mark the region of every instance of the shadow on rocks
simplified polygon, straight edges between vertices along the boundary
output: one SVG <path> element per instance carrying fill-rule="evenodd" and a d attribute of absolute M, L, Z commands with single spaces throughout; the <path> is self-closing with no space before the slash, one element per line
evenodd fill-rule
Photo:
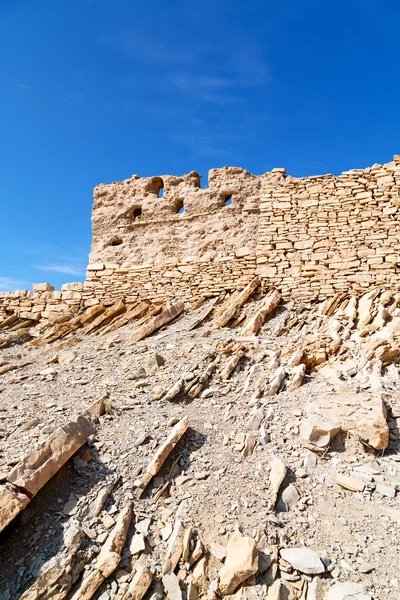
<path fill-rule="evenodd" d="M 48 482 L 32 500 L 25 509 L 2 533 L 0 537 L 0 563 L 1 567 L 0 582 L 0 600 L 17 600 L 36 580 L 43 565 L 63 548 L 63 542 L 64 524 L 68 523 L 69 517 L 63 514 L 63 508 L 73 493 L 78 499 L 90 493 L 94 486 L 112 473 L 101 461 L 92 447 L 91 452 L 93 458 L 85 468 L 81 467 L 82 462 L 79 458 L 82 449 L 62 467 L 58 473 Z"/>
<path fill-rule="evenodd" d="M 207 439 L 206 435 L 190 427 L 189 427 L 169 456 L 160 470 L 155 476 L 149 485 L 145 495 L 152 497 L 165 485 L 165 492 L 161 495 L 167 495 L 171 485 L 180 475 L 184 475 L 189 469 L 191 462 L 191 454 L 203 446 Z"/>

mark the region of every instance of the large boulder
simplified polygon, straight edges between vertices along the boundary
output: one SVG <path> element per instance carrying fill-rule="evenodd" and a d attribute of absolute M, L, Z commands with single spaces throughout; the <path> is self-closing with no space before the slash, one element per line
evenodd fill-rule
<path fill-rule="evenodd" d="M 339 431 L 350 432 L 372 447 L 377 450 L 383 450 L 387 448 L 389 441 L 389 428 L 386 421 L 386 409 L 381 397 L 372 395 L 360 394 L 350 392 L 348 393 L 327 395 L 306 405 L 305 410 L 306 418 L 301 427 L 301 436 L 303 440 L 319 446 L 326 445 Z"/>

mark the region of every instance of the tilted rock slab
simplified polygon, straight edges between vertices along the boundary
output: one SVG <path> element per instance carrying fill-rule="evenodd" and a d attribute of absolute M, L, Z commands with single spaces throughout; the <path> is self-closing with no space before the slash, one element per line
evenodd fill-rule
<path fill-rule="evenodd" d="M 151 480 L 157 473 L 160 469 L 171 452 L 188 428 L 189 426 L 189 421 L 188 417 L 184 417 L 175 425 L 165 441 L 163 443 L 158 449 L 147 467 L 145 472 L 141 478 L 136 484 L 138 486 L 137 497 L 140 498 L 144 491 L 144 490 Z"/>
<path fill-rule="evenodd" d="M 260 284 L 260 279 L 256 277 L 249 283 L 229 305 L 220 316 L 215 319 L 216 326 L 222 327 L 226 325 L 234 315 L 237 310 L 241 307 L 254 292 Z"/>
<path fill-rule="evenodd" d="M 135 331 L 131 339 L 131 342 L 134 343 L 143 339 L 147 337 L 160 328 L 164 325 L 168 323 L 182 313 L 184 309 L 184 303 L 180 302 L 163 311 L 162 313 L 152 318 L 151 320 L 140 327 Z"/>
<path fill-rule="evenodd" d="M 325 597 L 325 600 L 373 600 L 371 595 L 362 584 L 349 582 L 344 582 L 342 583 L 336 583 L 330 588 Z"/>
<path fill-rule="evenodd" d="M 19 462 L 9 474 L 6 481 L 18 487 L 32 499 L 38 492 L 85 442 L 89 436 L 95 432 L 93 425 L 85 417 L 79 416 L 76 421 L 72 421 L 60 427 L 52 434 L 50 438 L 42 443 Z"/>
<path fill-rule="evenodd" d="M 116 522 L 100 552 L 94 565 L 94 569 L 85 577 L 80 582 L 69 600 L 90 600 L 100 586 L 114 571 L 118 565 L 121 559 L 121 555 L 127 536 L 129 527 L 132 517 L 132 502 L 128 502 L 127 504 L 117 517 Z"/>
<path fill-rule="evenodd" d="M 280 550 L 280 556 L 295 569 L 301 572 L 310 575 L 325 573 L 325 567 L 319 555 L 313 550 L 306 548 L 288 548 Z"/>
<path fill-rule="evenodd" d="M 257 334 L 260 329 L 263 325 L 267 316 L 271 314 L 273 310 L 277 307 L 281 299 L 281 294 L 277 290 L 273 290 L 272 292 L 268 294 L 264 300 L 263 300 L 259 309 L 249 320 L 244 326 L 241 331 L 241 335 L 253 335 Z"/>

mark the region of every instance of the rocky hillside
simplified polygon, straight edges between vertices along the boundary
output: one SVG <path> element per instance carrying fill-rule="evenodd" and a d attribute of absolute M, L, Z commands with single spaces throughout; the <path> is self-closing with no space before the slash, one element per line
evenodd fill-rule
<path fill-rule="evenodd" d="M 121 301 L 110 307 L 98 305 L 77 313 L 31 323 L 11 312 L 1 315 L 0 329 L 0 600 L 154 599 L 193 600 L 200 598 L 335 600 L 355 599 L 398 600 L 400 596 L 400 402 L 398 362 L 400 358 L 400 294 L 376 288 L 359 297 L 342 293 L 320 304 L 284 303 L 276 289 L 261 295 L 257 278 L 244 289 L 227 296 L 172 305 L 143 301 L 126 307 Z"/>

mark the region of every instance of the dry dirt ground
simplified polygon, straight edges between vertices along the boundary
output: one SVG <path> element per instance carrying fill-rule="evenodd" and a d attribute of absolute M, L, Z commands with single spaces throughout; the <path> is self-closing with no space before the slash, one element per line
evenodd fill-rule
<path fill-rule="evenodd" d="M 388 385 L 383 394 L 389 409 L 390 442 L 388 450 L 378 453 L 364 447 L 354 436 L 340 434 L 324 452 L 310 452 L 299 439 L 299 428 L 305 404 L 314 399 L 327 398 L 335 402 L 335 389 L 319 374 L 307 374 L 300 389 L 254 399 L 254 382 L 242 393 L 252 364 L 264 365 L 288 340 L 273 334 L 286 312 L 284 306 L 275 313 L 259 336 L 249 344 L 245 355 L 229 379 L 223 382 L 216 371 L 199 397 L 192 399 L 178 395 L 171 403 L 157 397 L 180 377 L 188 381 L 208 360 L 216 345 L 238 336 L 238 330 L 231 327 L 211 329 L 209 321 L 189 332 L 198 312 L 189 313 L 143 341 L 131 344 L 133 324 L 103 336 L 75 337 L 58 344 L 32 349 L 16 346 L 0 350 L 0 361 L 33 364 L 0 376 L 0 478 L 4 478 L 12 466 L 36 444 L 96 400 L 105 398 L 107 411 L 98 421 L 96 435 L 45 487 L 0 538 L 0 600 L 16 600 L 34 583 L 46 561 L 62 550 L 64 527 L 84 505 L 90 505 L 103 484 L 118 478 L 102 519 L 87 525 L 87 557 L 97 553 L 108 525 L 104 515 L 111 517 L 128 498 L 134 499 L 134 521 L 132 531 L 145 519 L 150 519 L 144 552 L 156 576 L 160 572 L 177 512 L 185 525 L 191 525 L 206 549 L 218 544 L 225 547 L 236 526 L 256 540 L 260 551 L 273 555 L 273 548 L 305 546 L 316 551 L 327 565 L 326 573 L 319 577 L 315 593 L 303 593 L 302 599 L 324 598 L 327 589 L 336 581 L 362 582 L 375 600 L 400 600 L 400 492 L 393 497 L 384 496 L 375 489 L 382 483 L 400 490 L 400 458 L 397 426 L 400 421 L 400 393 L 396 385 Z M 141 499 L 136 499 L 134 481 L 178 419 L 187 416 L 191 425 Z M 279 456 L 289 469 L 279 494 L 289 487 L 289 507 L 279 496 L 275 511 L 271 509 L 269 478 L 272 457 Z M 98 590 L 94 597 L 104 600 L 118 597 L 118 590 L 129 574 L 132 562 L 128 542 L 117 571 Z M 367 476 L 368 485 L 362 493 L 351 492 L 335 484 L 331 476 L 337 468 L 351 475 L 367 464 L 374 477 Z M 272 573 L 265 571 L 242 590 L 242 598 L 266 598 Z M 280 598 L 300 598 L 299 581 L 312 579 L 289 569 L 275 575 L 288 583 Z M 255 449 L 249 457 L 243 447 L 250 419 L 258 409 L 261 419 L 254 431 Z M 222 565 L 212 554 L 209 564 L 208 581 L 213 581 Z M 154 583 L 145 598 L 162 598 L 160 583 Z M 76 355 L 70 364 L 57 364 L 57 356 L 72 352 Z M 167 482 L 165 493 L 155 500 L 153 495 Z M 154 352 L 163 359 L 156 364 Z M 178 574 L 185 581 L 184 567 Z"/>

